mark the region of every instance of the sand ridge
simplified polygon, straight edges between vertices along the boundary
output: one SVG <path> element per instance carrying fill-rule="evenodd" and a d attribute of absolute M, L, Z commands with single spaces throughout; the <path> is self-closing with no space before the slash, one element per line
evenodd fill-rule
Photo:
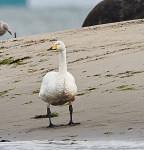
<path fill-rule="evenodd" d="M 79 140 L 116 139 L 125 140 L 123 139 L 142 140 L 144 136 L 143 121 L 143 108 L 144 96 L 143 92 L 144 88 L 144 64 L 143 60 L 144 48 L 144 32 L 143 30 L 144 22 L 139 20 L 125 22 L 101 25 L 91 27 L 75 29 L 38 35 L 6 40 L 0 42 L 0 99 L 1 103 L 0 108 L 0 135 L 1 139 L 11 140 L 9 141 L 26 140 Z M 80 122 L 81 125 L 73 127 L 60 127 L 53 129 L 46 128 L 48 125 L 48 118 L 32 119 L 36 115 L 46 114 L 46 106 L 38 97 L 38 93 L 42 79 L 46 72 L 53 70 L 58 71 L 58 52 L 47 52 L 47 49 L 51 47 L 55 40 L 60 40 L 64 42 L 67 49 L 67 55 L 68 71 L 74 75 L 78 88 L 78 95 L 73 105 L 74 111 L 74 122 Z M 57 112 L 60 116 L 52 118 L 53 123 L 57 125 L 69 123 L 69 115 L 68 106 L 55 107 L 51 106 L 51 112 Z"/>

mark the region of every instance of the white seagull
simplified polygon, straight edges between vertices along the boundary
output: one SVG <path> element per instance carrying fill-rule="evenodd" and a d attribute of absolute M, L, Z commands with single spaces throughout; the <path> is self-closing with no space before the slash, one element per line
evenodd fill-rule
<path fill-rule="evenodd" d="M 0 21 L 0 36 L 4 35 L 7 31 L 8 32 L 12 35 L 12 33 L 10 31 L 8 24 L 3 22 L 4 21 Z"/>
<path fill-rule="evenodd" d="M 75 83 L 75 80 L 71 73 L 70 74 L 67 70 L 66 55 L 66 49 L 64 44 L 62 41 L 58 41 L 54 43 L 54 45 L 47 51 L 54 50 L 58 50 L 59 52 L 59 72 L 55 72 L 53 71 L 49 72 L 44 76 L 39 94 L 40 99 L 47 103 L 47 113 L 49 120 L 49 126 L 47 127 L 54 127 L 56 126 L 51 123 L 51 119 L 50 115 L 51 113 L 50 108 L 50 104 L 55 106 L 64 104 L 68 102 L 69 102 L 70 120 L 71 121 L 67 124 L 70 125 L 77 125 L 81 123 L 73 123 L 72 118 L 73 109 L 72 104 L 76 97 L 77 91 L 77 87 Z"/>

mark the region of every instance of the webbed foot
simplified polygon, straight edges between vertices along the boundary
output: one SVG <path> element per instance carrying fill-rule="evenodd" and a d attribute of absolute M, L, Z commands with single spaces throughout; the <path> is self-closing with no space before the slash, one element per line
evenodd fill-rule
<path fill-rule="evenodd" d="M 57 126 L 52 124 L 52 123 L 48 126 L 46 127 L 49 128 L 56 128 Z"/>
<path fill-rule="evenodd" d="M 80 123 L 76 123 L 70 122 L 68 124 L 69 126 L 73 126 L 80 125 Z"/>

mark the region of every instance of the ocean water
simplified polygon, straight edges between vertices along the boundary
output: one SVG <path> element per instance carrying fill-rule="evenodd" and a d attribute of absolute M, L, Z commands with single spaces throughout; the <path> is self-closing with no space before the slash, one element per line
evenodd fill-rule
<path fill-rule="evenodd" d="M 115 149 L 144 149 L 144 142 L 132 142 L 126 141 L 128 142 L 122 141 L 94 141 L 96 142 L 80 141 L 67 142 L 61 141 L 54 141 L 50 142 L 46 141 L 41 142 L 39 141 L 31 142 L 12 142 L 0 143 L 0 150 L 63 150 L 87 150 L 104 149 L 110 150 Z"/>
<path fill-rule="evenodd" d="M 7 33 L 1 37 L 0 36 L 0 40 L 4 40 L 12 38 L 14 38 L 14 32 L 16 32 L 18 37 L 40 34 L 70 29 L 79 28 L 82 26 L 83 22 L 87 15 L 90 11 L 97 3 L 101 1 L 101 0 L 70 0 L 52 0 L 54 1 L 48 0 L 25 0 L 21 3 L 19 3 L 19 1 L 16 3 L 17 0 L 6 0 L 6 2 L 3 0 L 0 4 L 0 20 L 5 22 L 9 24 L 10 29 L 13 35 L 11 35 Z"/>

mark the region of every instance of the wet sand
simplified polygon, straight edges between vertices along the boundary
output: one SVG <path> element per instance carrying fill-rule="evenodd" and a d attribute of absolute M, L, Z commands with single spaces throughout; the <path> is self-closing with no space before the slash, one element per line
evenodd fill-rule
<path fill-rule="evenodd" d="M 132 21 L 110 24 L 70 30 L 43 34 L 8 40 L 0 42 L 0 86 L 0 140 L 20 141 L 39 140 L 58 140 L 62 141 L 73 140 L 88 140 L 92 141 L 97 140 L 144 140 L 144 130 L 143 126 L 144 122 L 144 91 L 144 63 L 143 59 L 144 53 L 144 23 L 140 20 Z M 40 87 L 43 76 L 49 71 L 53 70 L 58 71 L 58 52 L 47 52 L 47 49 L 51 47 L 56 40 L 60 40 L 65 43 L 67 50 L 67 55 L 68 71 L 74 75 L 78 88 L 78 96 L 73 104 L 74 112 L 73 116 L 74 122 L 80 122 L 81 125 L 71 127 L 67 126 L 63 126 L 51 129 L 47 127 L 49 123 L 47 118 L 33 119 L 36 115 L 46 114 L 46 104 L 40 100 L 38 96 L 38 92 Z M 56 125 L 67 124 L 69 121 L 69 115 L 68 106 L 51 106 L 51 111 L 59 113 L 59 116 L 52 118 L 52 122 Z"/>

